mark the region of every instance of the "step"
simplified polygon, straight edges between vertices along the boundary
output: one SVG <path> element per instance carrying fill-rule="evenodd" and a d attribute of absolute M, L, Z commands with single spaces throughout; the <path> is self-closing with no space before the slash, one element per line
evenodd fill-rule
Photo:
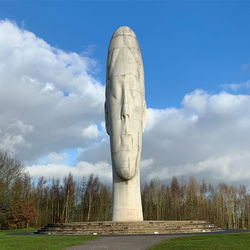
<path fill-rule="evenodd" d="M 153 221 L 131 222 L 114 222 L 110 221 L 100 222 L 79 222 L 61 223 L 49 224 L 43 227 L 36 232 L 36 234 L 61 235 L 91 235 L 95 234 L 100 235 L 110 235 L 149 234 L 153 234 L 157 233 L 162 234 L 185 233 L 206 232 L 214 232 L 221 231 L 220 228 L 206 221 L 202 220 L 203 221 Z"/>

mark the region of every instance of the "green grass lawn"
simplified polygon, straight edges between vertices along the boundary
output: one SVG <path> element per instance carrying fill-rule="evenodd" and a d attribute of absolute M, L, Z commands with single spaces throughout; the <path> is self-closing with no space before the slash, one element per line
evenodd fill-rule
<path fill-rule="evenodd" d="M 87 241 L 98 238 L 97 236 L 53 236 L 33 235 L 8 235 L 9 233 L 13 233 L 32 232 L 37 231 L 34 229 L 26 229 L 22 230 L 4 230 L 0 231 L 0 250 L 31 250 L 54 249 L 52 250 L 64 249 L 70 246 L 79 245 L 83 244 Z"/>
<path fill-rule="evenodd" d="M 235 233 L 231 234 L 217 234 L 205 235 L 189 236 L 178 238 L 168 240 L 160 243 L 149 249 L 154 250 L 170 249 L 183 250 L 187 249 L 198 250 L 196 249 L 203 250 L 215 250 L 219 249 L 228 250 L 250 250 L 250 233 Z"/>

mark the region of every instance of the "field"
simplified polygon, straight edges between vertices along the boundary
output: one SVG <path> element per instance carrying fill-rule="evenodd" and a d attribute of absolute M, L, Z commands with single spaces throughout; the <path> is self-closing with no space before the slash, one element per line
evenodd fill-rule
<path fill-rule="evenodd" d="M 149 249 L 152 250 L 161 250 L 165 249 L 184 250 L 211 250 L 250 250 L 250 233 L 235 233 L 233 234 L 216 234 L 206 235 L 188 236 L 180 238 L 171 239 L 160 243 Z"/>
<path fill-rule="evenodd" d="M 222 250 L 250 250 L 250 233 L 231 233 L 229 234 L 219 234 L 203 235 L 187 236 L 168 240 L 160 243 L 149 249 L 152 250 L 174 249 L 177 250 Z M 0 231 L 0 250 L 32 250 L 42 250 L 46 249 L 61 250 L 71 246 L 84 244 L 86 241 L 97 239 L 99 236 L 58 236 L 28 235 L 9 235 L 12 233 L 23 233 L 34 232 L 36 229 L 27 229 L 23 230 L 12 230 Z"/>
<path fill-rule="evenodd" d="M 8 235 L 11 233 L 17 233 L 34 232 L 36 229 L 26 229 L 24 230 L 4 230 L 0 231 L 0 249 L 3 250 L 32 250 L 30 249 L 37 250 L 42 250 L 46 249 L 47 250 L 51 249 L 55 250 L 64 249 L 70 246 L 79 245 L 83 244 L 87 241 L 98 238 L 97 236 L 53 236 L 33 235 L 35 236 L 29 235 Z"/>

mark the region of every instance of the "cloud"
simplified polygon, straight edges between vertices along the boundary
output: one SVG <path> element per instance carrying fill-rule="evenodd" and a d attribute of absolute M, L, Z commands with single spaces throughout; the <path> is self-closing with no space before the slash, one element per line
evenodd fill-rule
<path fill-rule="evenodd" d="M 235 95 L 223 92 L 218 94 L 212 95 L 200 90 L 196 90 L 183 98 L 181 109 L 150 110 L 151 113 L 158 113 L 150 116 L 159 117 L 154 120 L 154 126 L 150 129 L 146 130 L 143 140 L 143 158 L 150 158 L 154 160 L 154 172 L 153 176 L 157 176 L 162 179 L 170 179 L 173 175 L 178 176 L 189 176 L 193 175 L 200 179 L 204 178 L 211 182 L 225 181 L 228 182 L 248 182 L 249 175 L 250 137 L 250 96 L 246 95 Z M 152 173 L 147 172 L 143 175 L 152 177 Z"/>
<path fill-rule="evenodd" d="M 100 135 L 100 131 L 98 130 L 98 126 L 94 124 L 91 125 L 83 129 L 82 133 L 82 137 L 88 138 L 90 139 L 94 138 L 98 138 Z"/>
<path fill-rule="evenodd" d="M 220 87 L 221 87 L 227 91 L 231 91 L 236 92 L 242 90 L 249 90 L 250 88 L 250 80 L 247 80 L 247 81 L 239 83 L 235 83 L 225 84 L 220 85 Z"/>
<path fill-rule="evenodd" d="M 216 94 L 210 94 L 203 90 L 197 90 L 184 96 L 181 108 L 151 109 L 153 108 L 147 108 L 147 122 L 146 129 L 143 135 L 143 143 L 141 169 L 141 178 L 142 182 L 148 181 L 153 178 L 157 178 L 163 181 L 169 181 L 173 176 L 182 177 L 194 176 L 200 180 L 204 179 L 208 182 L 213 183 L 217 183 L 223 181 L 236 184 L 243 183 L 248 184 L 250 175 L 249 165 L 250 149 L 250 95 L 237 95 L 224 92 Z M 79 157 L 83 159 L 87 157 L 88 162 L 93 162 L 103 160 L 110 163 L 109 140 L 107 139 L 83 152 Z"/>
<path fill-rule="evenodd" d="M 46 158 L 46 162 L 49 164 L 65 164 L 67 162 L 69 155 L 67 153 L 63 152 L 64 153 L 51 152 L 51 154 L 50 152 Z"/>
<path fill-rule="evenodd" d="M 39 158 L 52 152 L 62 152 L 66 148 L 71 148 L 84 147 L 96 141 L 99 137 L 99 133 L 97 125 L 103 121 L 104 86 L 94 77 L 96 62 L 94 59 L 71 52 L 65 52 L 59 49 L 53 47 L 32 33 L 19 27 L 14 23 L 3 19 L 0 23 L 0 135 L 0 149 L 15 152 L 20 159 L 28 162 Z"/>
<path fill-rule="evenodd" d="M 95 72 L 96 61 L 89 57 L 87 53 L 78 54 L 73 52 L 66 52 L 52 46 L 32 33 L 7 20 L 2 20 L 0 26 L 0 150 L 8 150 L 14 152 L 20 160 L 25 161 L 27 171 L 36 178 L 42 175 L 48 178 L 55 177 L 61 178 L 71 172 L 76 178 L 80 176 L 87 176 L 92 173 L 97 174 L 103 182 L 110 183 L 112 177 L 109 138 L 105 132 L 103 107 L 104 99 L 104 87 L 97 79 Z M 216 94 L 211 94 L 203 90 L 196 90 L 183 96 L 181 108 L 172 108 L 156 109 L 152 107 L 147 109 L 147 126 L 143 136 L 143 143 L 141 169 L 142 183 L 156 177 L 168 182 L 174 176 L 188 176 L 193 175 L 208 182 L 215 182 L 224 181 L 232 183 L 249 183 L 250 141 L 250 96 L 246 94 L 236 94 L 236 91 L 249 88 L 250 84 L 248 82 L 224 86 L 224 91 Z M 73 150 L 75 155 L 72 162 L 72 153 L 69 149 Z"/>
<path fill-rule="evenodd" d="M 87 162 L 83 161 L 79 161 L 76 166 L 72 167 L 71 167 L 67 165 L 58 164 L 34 165 L 26 167 L 25 172 L 26 170 L 29 174 L 29 175 L 35 178 L 39 178 L 39 177 L 43 176 L 47 179 L 51 180 L 53 178 L 57 179 L 62 179 L 70 173 L 75 177 L 75 179 L 79 180 L 83 177 L 88 178 L 90 174 L 96 174 L 94 175 L 100 177 L 101 182 L 104 183 L 110 184 L 111 182 L 112 174 L 111 169 L 111 165 L 106 162 L 98 162 L 95 164 L 91 164 Z"/>

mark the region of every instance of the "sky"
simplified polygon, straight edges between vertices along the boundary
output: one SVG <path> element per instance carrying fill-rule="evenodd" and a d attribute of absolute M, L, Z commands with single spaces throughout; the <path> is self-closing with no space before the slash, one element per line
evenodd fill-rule
<path fill-rule="evenodd" d="M 6 1 L 0 0 L 0 150 L 11 152 L 24 162 L 25 170 L 33 177 L 62 178 L 70 172 L 77 178 L 93 173 L 98 175 L 103 182 L 110 183 L 112 175 L 109 145 L 109 138 L 105 131 L 104 114 L 106 60 L 109 42 L 114 31 L 120 26 L 126 25 L 132 28 L 137 36 L 140 46 L 144 63 L 147 112 L 147 125 L 144 133 L 141 166 L 141 177 L 142 183 L 155 178 L 167 183 L 174 176 L 181 178 L 192 176 L 210 183 L 224 182 L 237 185 L 242 184 L 249 185 L 250 175 L 250 60 L 250 1 L 97 1 Z"/>

